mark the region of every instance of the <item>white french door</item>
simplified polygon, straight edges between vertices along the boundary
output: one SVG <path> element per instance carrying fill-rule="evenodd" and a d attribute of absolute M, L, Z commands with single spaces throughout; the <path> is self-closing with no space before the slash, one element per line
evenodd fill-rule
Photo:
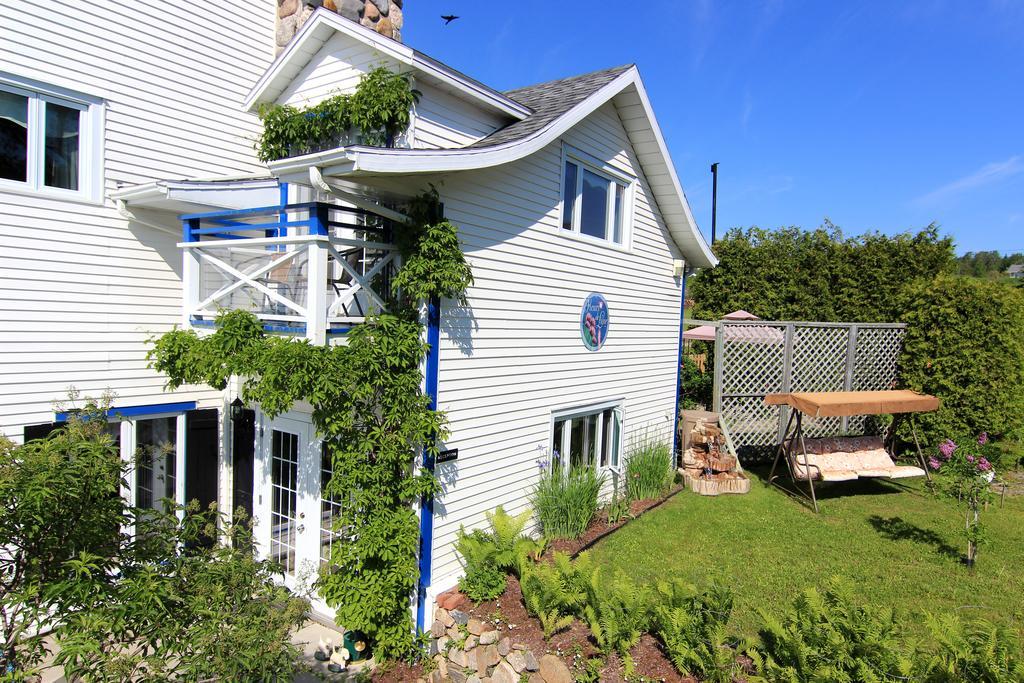
<path fill-rule="evenodd" d="M 295 590 L 305 593 L 316 579 L 319 566 L 319 485 L 320 471 L 319 444 L 313 437 L 313 430 L 309 421 L 290 415 L 269 419 L 264 416 L 257 471 L 256 532 L 262 554 L 280 565 L 284 573 L 284 584 Z"/>
<path fill-rule="evenodd" d="M 288 414 L 272 419 L 262 417 L 262 435 L 256 465 L 255 533 L 263 556 L 278 563 L 284 571 L 284 585 L 311 598 L 315 610 L 331 617 L 334 613 L 310 589 L 317 578 L 320 568 L 329 561 L 331 544 L 337 536 L 331 525 L 340 505 L 323 497 L 322 487 L 329 481 L 333 468 L 307 416 Z"/>

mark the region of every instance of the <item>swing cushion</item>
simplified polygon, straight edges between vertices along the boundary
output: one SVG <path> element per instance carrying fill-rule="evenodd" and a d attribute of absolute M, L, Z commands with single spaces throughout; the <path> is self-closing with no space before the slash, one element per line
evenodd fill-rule
<path fill-rule="evenodd" d="M 810 476 L 818 480 L 829 481 L 847 481 L 863 477 L 905 478 L 926 475 L 922 468 L 911 466 L 896 466 L 883 445 L 881 437 L 835 437 L 831 438 L 806 439 L 807 461 L 813 467 L 805 468 L 802 464 L 804 455 L 798 451 L 795 455 L 797 478 L 805 480 L 808 475 L 806 470 L 810 468 Z"/>

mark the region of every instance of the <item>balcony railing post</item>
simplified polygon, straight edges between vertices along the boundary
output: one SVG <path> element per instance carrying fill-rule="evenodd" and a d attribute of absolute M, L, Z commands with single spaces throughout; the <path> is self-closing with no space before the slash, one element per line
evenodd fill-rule
<path fill-rule="evenodd" d="M 306 336 L 313 344 L 326 344 L 327 310 L 327 262 L 328 252 L 326 240 L 328 233 L 328 204 L 318 204 L 311 212 L 309 233 L 320 238 L 309 243 L 308 263 Z"/>
<path fill-rule="evenodd" d="M 183 253 L 183 268 L 182 272 L 183 294 L 182 327 L 188 329 L 191 325 L 192 314 L 196 309 L 200 300 L 201 272 L 200 252 L 194 248 L 184 248 Z M 198 242 L 199 238 L 194 231 L 199 228 L 200 219 L 188 219 L 183 221 L 183 238 L 185 242 Z"/>

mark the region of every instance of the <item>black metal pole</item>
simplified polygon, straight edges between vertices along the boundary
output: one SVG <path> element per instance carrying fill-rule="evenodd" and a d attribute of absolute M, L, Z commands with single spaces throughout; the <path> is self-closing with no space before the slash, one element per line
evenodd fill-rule
<path fill-rule="evenodd" d="M 715 243 L 717 235 L 717 190 L 718 162 L 716 162 L 711 165 L 711 170 L 713 177 L 712 217 L 711 238 L 712 245 Z"/>

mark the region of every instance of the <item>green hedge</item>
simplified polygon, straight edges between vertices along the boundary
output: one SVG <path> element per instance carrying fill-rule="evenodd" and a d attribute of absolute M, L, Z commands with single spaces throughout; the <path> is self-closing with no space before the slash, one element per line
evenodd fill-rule
<path fill-rule="evenodd" d="M 911 287 L 909 300 L 913 303 L 903 316 L 908 328 L 900 365 L 900 385 L 939 396 L 943 403 L 939 411 L 917 417 L 927 443 L 935 444 L 954 435 L 986 432 L 998 436 L 1019 436 L 1024 424 L 1024 293 L 1005 284 L 964 277 L 942 276 L 927 284 Z"/>

